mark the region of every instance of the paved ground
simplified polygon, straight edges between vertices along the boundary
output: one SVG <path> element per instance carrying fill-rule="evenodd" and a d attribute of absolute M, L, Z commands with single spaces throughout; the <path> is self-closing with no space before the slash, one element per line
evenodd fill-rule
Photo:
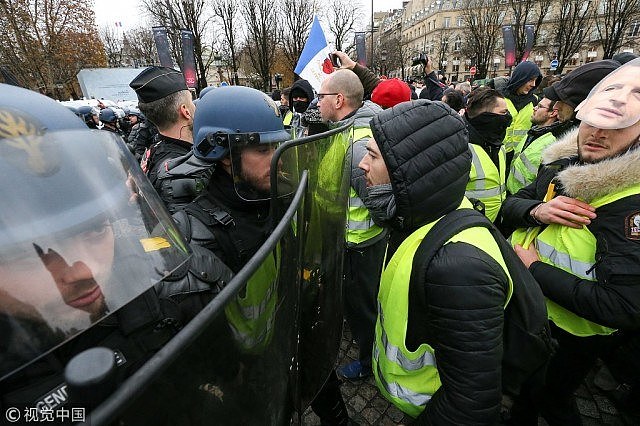
<path fill-rule="evenodd" d="M 377 390 L 374 379 L 370 378 L 359 382 L 344 382 L 341 387 L 351 420 L 360 425 L 373 425 L 377 426 L 390 425 L 401 425 L 411 423 L 410 418 L 404 416 L 402 412 L 386 401 Z M 597 388 L 593 384 L 593 372 L 576 393 L 577 403 L 583 422 L 584 426 L 608 425 L 615 426 L 640 425 L 640 417 L 635 417 L 616 408 L 610 400 Z M 339 356 L 338 365 L 343 365 L 357 358 L 358 352 L 357 345 L 352 341 L 348 327 L 345 327 Z M 319 418 L 308 409 L 303 418 L 303 425 L 315 426 L 320 424 Z M 546 422 L 540 418 L 538 426 L 547 426 Z"/>

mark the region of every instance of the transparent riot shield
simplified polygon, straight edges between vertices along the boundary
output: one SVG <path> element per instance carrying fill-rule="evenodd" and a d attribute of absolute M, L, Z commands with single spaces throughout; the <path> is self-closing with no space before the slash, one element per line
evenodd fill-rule
<path fill-rule="evenodd" d="M 300 277 L 299 345 L 296 366 L 298 374 L 293 391 L 295 408 L 301 414 L 320 390 L 335 366 L 342 334 L 342 268 L 345 243 L 346 209 L 348 198 L 350 169 L 344 164 L 352 130 L 351 122 L 341 128 L 288 142 L 278 150 L 285 152 L 296 150 L 297 169 L 309 171 L 304 206 L 298 212 L 297 228 L 301 246 Z M 274 157 L 271 168 L 278 159 Z"/>
<path fill-rule="evenodd" d="M 288 424 L 294 411 L 301 413 L 322 387 L 336 361 L 342 329 L 342 262 L 349 177 L 343 165 L 351 127 L 345 126 L 332 132 L 283 143 L 274 154 L 271 170 L 271 215 L 274 219 L 273 232 L 252 258 L 209 304 L 152 358 L 90 414 L 90 425 L 119 423 L 135 425 L 264 424 Z"/>
<path fill-rule="evenodd" d="M 280 170 L 281 184 L 296 190 L 287 200 L 280 199 L 281 206 L 287 206 L 270 236 L 252 258 L 214 299 L 164 347 L 100 406 L 92 412 L 89 420 L 91 425 L 110 424 L 114 422 L 133 425 L 272 424 L 285 424 L 289 422 L 293 408 L 290 388 L 295 378 L 293 366 L 296 358 L 297 342 L 297 306 L 299 295 L 299 248 L 295 216 L 303 201 L 307 182 L 305 178 L 298 182 L 297 170 L 287 170 L 288 165 L 297 163 L 285 159 Z"/>

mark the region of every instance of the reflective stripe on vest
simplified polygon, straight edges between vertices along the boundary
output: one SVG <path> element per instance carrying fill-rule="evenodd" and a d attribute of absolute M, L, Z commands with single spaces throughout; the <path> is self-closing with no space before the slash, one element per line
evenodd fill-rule
<path fill-rule="evenodd" d="M 277 304 L 277 285 L 280 257 L 280 249 L 279 244 L 275 251 L 268 256 L 248 281 L 244 292 L 235 297 L 231 303 L 225 308 L 225 314 L 238 346 L 246 353 L 256 353 L 261 351 L 268 345 L 271 340 Z"/>
<path fill-rule="evenodd" d="M 503 142 L 507 153 L 508 152 L 514 151 L 517 145 L 523 137 L 525 137 L 532 124 L 530 119 L 533 113 L 533 103 L 531 102 L 526 105 L 518 112 L 511 100 L 505 97 L 505 99 L 508 109 L 512 117 L 512 123 L 507 129 L 505 137 Z"/>
<path fill-rule="evenodd" d="M 420 244 L 437 221 L 422 227 L 410 235 L 399 247 L 382 274 L 378 297 L 379 309 L 375 333 L 375 344 L 372 357 L 372 367 L 378 387 L 383 395 L 406 414 L 416 417 L 422 412 L 433 394 L 437 391 L 441 384 L 437 367 L 437 359 L 431 346 L 424 342 L 414 351 L 409 351 L 405 346 L 409 301 L 409 288 L 413 259 Z M 464 242 L 472 245 L 483 251 L 497 261 L 509 279 L 509 288 L 505 306 L 508 302 L 513 288 L 510 276 L 498 247 L 489 230 L 485 228 L 471 228 L 462 231 L 447 242 Z M 471 203 L 465 198 L 459 208 L 471 209 Z"/>
<path fill-rule="evenodd" d="M 522 229 L 517 230 L 511 237 L 511 244 L 523 244 L 524 240 L 539 232 L 535 239 L 537 249 L 543 262 L 557 267 L 585 280 L 596 281 L 597 277 L 595 270 L 591 270 L 595 264 L 596 238 L 585 225 L 579 229 L 571 228 L 552 223 L 540 232 L 540 227 L 530 228 L 526 231 Z M 585 319 L 547 299 L 547 308 L 549 317 L 557 326 L 570 333 L 577 336 L 607 335 L 612 333 L 616 330 Z M 640 194 L 640 183 L 633 186 L 590 201 L 589 203 L 596 209 L 610 203 L 629 196 Z"/>
<path fill-rule="evenodd" d="M 472 144 L 468 144 L 472 154 L 472 166 L 470 172 L 469 182 L 466 187 L 465 194 L 468 198 L 474 198 L 482 201 L 485 206 L 485 215 L 493 222 L 497 217 L 502 203 L 506 196 L 505 176 L 506 164 L 506 156 L 504 147 L 500 147 L 499 158 L 500 171 L 482 147 Z"/>
<path fill-rule="evenodd" d="M 513 159 L 509 176 L 507 182 L 507 190 L 514 195 L 517 191 L 533 182 L 537 176 L 538 169 L 541 163 L 542 153 L 547 147 L 556 141 L 556 138 L 550 131 L 536 139 Z"/>
<path fill-rule="evenodd" d="M 349 193 L 349 199 L 347 212 L 346 231 L 346 242 L 352 244 L 359 244 L 368 240 L 380 234 L 384 230 L 374 223 L 367 208 L 365 207 L 363 202 L 358 196 L 354 188 L 351 187 Z M 354 129 L 352 135 L 352 144 L 356 141 L 363 139 L 372 137 L 371 129 L 367 126 Z M 350 173 L 353 168 L 349 167 Z"/>

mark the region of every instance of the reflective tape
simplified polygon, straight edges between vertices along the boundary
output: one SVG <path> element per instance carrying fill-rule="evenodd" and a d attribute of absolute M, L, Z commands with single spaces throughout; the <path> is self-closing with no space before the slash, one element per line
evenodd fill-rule
<path fill-rule="evenodd" d="M 484 189 L 470 190 L 465 191 L 465 195 L 469 198 L 484 199 L 500 195 L 505 191 L 505 185 L 501 185 L 496 187 L 488 189 Z"/>
<path fill-rule="evenodd" d="M 425 406 L 432 397 L 430 394 L 423 394 L 415 392 L 407 388 L 402 386 L 396 382 L 392 382 L 390 383 L 386 381 L 380 369 L 380 364 L 377 362 L 378 377 L 382 385 L 385 389 L 392 397 L 400 399 L 414 406 Z"/>
<path fill-rule="evenodd" d="M 584 262 L 574 259 L 568 254 L 557 251 L 554 247 L 538 239 L 536 241 L 537 248 L 540 255 L 548 260 L 555 265 L 570 271 L 575 275 L 581 278 L 589 280 L 596 281 L 595 271 L 593 269 L 594 264 L 592 263 Z M 588 274 L 587 271 L 591 271 Z"/>

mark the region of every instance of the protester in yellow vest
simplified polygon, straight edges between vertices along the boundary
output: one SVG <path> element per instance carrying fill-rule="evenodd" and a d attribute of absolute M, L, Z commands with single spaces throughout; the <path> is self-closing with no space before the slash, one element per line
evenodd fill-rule
<path fill-rule="evenodd" d="M 418 100 L 400 104 L 379 114 L 371 123 L 374 137 L 367 144 L 368 153 L 360 163 L 369 187 L 391 185 L 394 204 L 387 221 L 391 229 L 391 238 L 386 257 L 388 262 L 382 275 L 378 300 L 379 308 L 373 366 L 377 384 L 384 396 L 421 424 L 495 424 L 499 420 L 501 400 L 501 375 L 503 312 L 511 290 L 511 282 L 496 242 L 487 229 L 473 228 L 460 232 L 438 251 L 427 268 L 425 282 L 410 281 L 415 252 L 424 236 L 441 217 L 459 208 L 471 208 L 471 204 L 464 196 L 471 163 L 466 127 L 460 115 L 441 102 Z"/>
<path fill-rule="evenodd" d="M 508 108 L 513 120 L 506 133 L 504 140 L 504 145 L 506 150 L 508 165 L 513 157 L 516 146 L 525 135 L 531 126 L 530 118 L 533 112 L 533 106 L 537 104 L 537 97 L 532 93 L 542 80 L 542 76 L 538 67 L 532 62 L 524 61 L 516 66 L 503 93 L 506 99 Z"/>
<path fill-rule="evenodd" d="M 640 182 L 640 58 L 627 64 L 605 77 L 577 108 L 580 127 L 548 148 L 543 155 L 543 167 L 534 182 L 506 201 L 503 208 L 505 222 L 523 227 L 512 236 L 516 251 L 539 283 L 548 300 L 549 317 L 555 325 L 552 332 L 561 344 L 548 369 L 546 386 L 534 392 L 538 398 L 537 408 L 549 424 L 580 424 L 573 393 L 593 366 L 597 357 L 613 344 L 617 329 L 638 329 L 640 323 Z"/>
<path fill-rule="evenodd" d="M 587 96 L 592 88 L 607 75 L 620 66 L 618 62 L 611 60 L 603 60 L 589 63 L 581 66 L 571 71 L 561 80 L 543 90 L 544 98 L 537 104 L 538 108 L 534 110 L 531 120 L 533 127 L 529 131 L 526 138 L 522 140 L 516 148 L 516 155 L 513 160 L 507 183 L 507 190 L 513 195 L 520 189 L 530 184 L 535 178 L 540 165 L 542 152 L 560 136 L 579 124 L 575 117 L 575 109 Z"/>
<path fill-rule="evenodd" d="M 544 149 L 556 140 L 554 129 L 566 129 L 567 123 L 558 122 L 557 111 L 553 109 L 554 102 L 546 98 L 542 98 L 534 108 L 531 118 L 532 127 L 522 139 L 516 148 L 517 155 L 512 160 L 511 167 L 507 181 L 507 191 L 512 194 L 531 183 L 536 178 L 541 159 L 541 154 Z M 572 123 L 568 123 L 570 127 Z"/>
<path fill-rule="evenodd" d="M 492 221 L 496 220 L 503 201 L 506 197 L 505 181 L 506 177 L 506 160 L 505 151 L 502 143 L 506 130 L 509 126 L 512 119 L 503 96 L 495 90 L 487 87 L 475 89 L 469 96 L 464 117 L 469 133 L 469 142 L 472 155 L 472 164 L 465 194 L 472 202 L 479 201 L 483 204 L 479 208 Z"/>
<path fill-rule="evenodd" d="M 353 335 L 360 349 L 359 359 L 342 367 L 337 370 L 338 375 L 347 379 L 361 379 L 371 375 L 371 349 L 373 342 L 376 314 L 376 298 L 384 254 L 386 232 L 374 222 L 368 209 L 369 200 L 386 206 L 390 198 L 390 188 L 373 194 L 368 193 L 362 170 L 357 165 L 366 153 L 365 145 L 371 134 L 368 122 L 382 109 L 370 100 L 363 103 L 364 89 L 358 77 L 352 70 L 342 69 L 336 71 L 323 81 L 318 97 L 319 101 L 318 105 L 322 119 L 331 127 L 342 126 L 346 120 L 354 119 L 354 128 L 351 145 L 346 147 L 346 158 L 338 163 L 320 165 L 326 169 L 318 172 L 319 176 L 330 174 L 336 175 L 345 167 L 351 175 L 351 184 L 348 205 L 344 270 L 344 298 L 345 314 Z M 333 143 L 342 143 L 337 140 Z"/>

